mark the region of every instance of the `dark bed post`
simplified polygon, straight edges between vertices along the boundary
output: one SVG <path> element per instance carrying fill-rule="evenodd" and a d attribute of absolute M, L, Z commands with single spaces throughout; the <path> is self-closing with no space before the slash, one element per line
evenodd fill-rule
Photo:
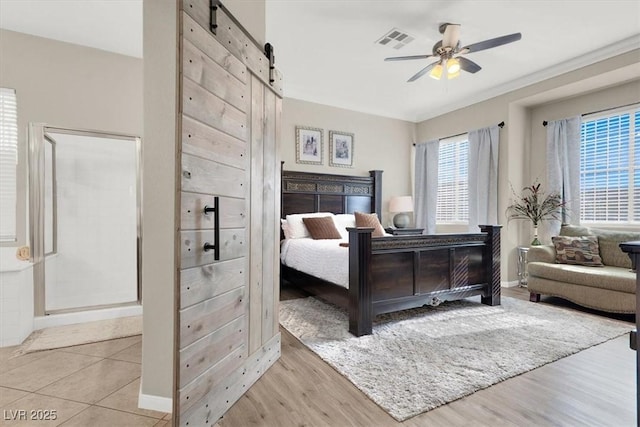
<path fill-rule="evenodd" d="M 349 332 L 357 336 L 367 335 L 372 333 L 372 298 L 370 286 L 371 266 L 371 236 L 374 228 L 347 228 L 349 235 Z"/>
<path fill-rule="evenodd" d="M 382 221 L 382 176 L 383 170 L 371 170 L 369 172 L 372 179 L 373 179 L 374 191 L 372 203 L 372 209 L 374 209 L 374 212 L 377 213 L 379 221 Z"/>
<path fill-rule="evenodd" d="M 492 306 L 500 305 L 501 301 L 500 252 L 500 225 L 479 225 L 481 232 L 487 233 L 487 237 L 484 255 L 485 270 L 486 278 L 489 287 L 486 297 L 484 294 L 481 298 L 481 303 Z"/>
<path fill-rule="evenodd" d="M 636 351 L 636 414 L 637 425 L 640 425 L 640 348 L 638 348 L 638 332 L 640 329 L 640 275 L 636 274 L 636 330 L 630 333 L 630 348 Z M 640 272 L 640 241 L 635 241 L 631 242 L 624 242 L 619 245 L 623 252 L 626 252 L 632 261 L 632 267 L 637 273 Z"/>

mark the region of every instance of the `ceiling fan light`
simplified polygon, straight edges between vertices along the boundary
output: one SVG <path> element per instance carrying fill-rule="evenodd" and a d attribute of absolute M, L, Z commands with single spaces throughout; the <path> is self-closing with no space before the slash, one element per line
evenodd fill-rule
<path fill-rule="evenodd" d="M 460 74 L 460 72 L 458 71 L 454 73 L 449 72 L 447 75 L 448 80 L 449 79 L 453 79 L 459 76 Z"/>
<path fill-rule="evenodd" d="M 454 74 L 459 73 L 460 69 L 460 64 L 458 59 L 456 58 L 451 58 L 447 60 L 447 72 L 450 74 Z"/>
<path fill-rule="evenodd" d="M 437 65 L 433 67 L 429 75 L 432 78 L 436 80 L 440 80 L 441 76 L 442 78 L 443 68 L 441 64 L 437 64 Z"/>

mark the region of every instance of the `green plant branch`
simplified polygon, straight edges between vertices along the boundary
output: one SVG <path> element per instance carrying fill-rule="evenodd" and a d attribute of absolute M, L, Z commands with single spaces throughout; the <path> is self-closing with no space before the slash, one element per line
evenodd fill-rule
<path fill-rule="evenodd" d="M 516 201 L 507 207 L 507 216 L 509 221 L 522 219 L 532 221 L 534 227 L 538 227 L 539 223 L 545 220 L 560 220 L 562 210 L 566 205 L 559 193 L 546 194 L 540 190 L 541 184 L 536 181 L 533 185 L 523 188 L 521 195 L 516 195 L 512 187 L 512 192 Z"/>

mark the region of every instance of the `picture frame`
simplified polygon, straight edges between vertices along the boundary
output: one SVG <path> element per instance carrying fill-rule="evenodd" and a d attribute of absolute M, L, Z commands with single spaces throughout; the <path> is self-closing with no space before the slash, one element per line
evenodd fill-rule
<path fill-rule="evenodd" d="M 323 129 L 303 126 L 296 126 L 296 163 L 305 164 L 312 164 L 321 165 L 323 162 Z"/>
<path fill-rule="evenodd" d="M 329 162 L 329 166 L 350 168 L 353 167 L 354 139 L 354 134 L 340 131 L 329 131 L 329 137 L 330 143 Z"/>

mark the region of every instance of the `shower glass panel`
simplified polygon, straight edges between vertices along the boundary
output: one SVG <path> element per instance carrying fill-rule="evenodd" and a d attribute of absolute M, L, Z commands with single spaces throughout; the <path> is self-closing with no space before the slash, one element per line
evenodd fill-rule
<path fill-rule="evenodd" d="M 45 127 L 43 151 L 44 157 L 44 234 L 43 238 L 45 271 L 44 278 L 44 308 L 46 313 L 100 307 L 139 302 L 138 258 L 139 214 L 138 166 L 139 152 L 139 139 L 79 131 L 61 130 Z"/>

